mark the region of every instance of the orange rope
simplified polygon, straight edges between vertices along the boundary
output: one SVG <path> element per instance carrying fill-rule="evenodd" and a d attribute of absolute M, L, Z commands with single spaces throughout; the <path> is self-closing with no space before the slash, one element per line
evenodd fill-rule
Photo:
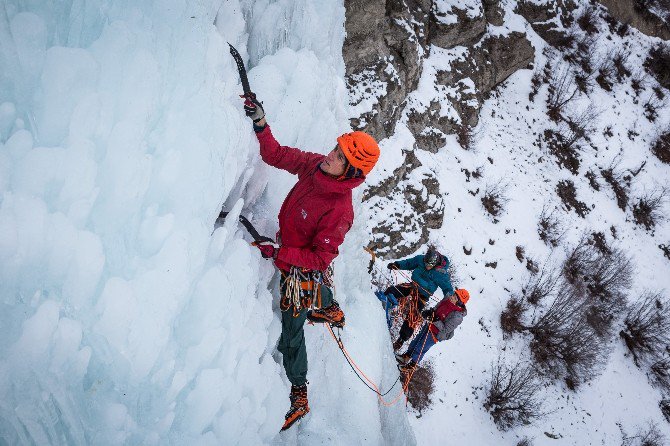
<path fill-rule="evenodd" d="M 407 389 L 416 370 L 416 368 L 410 372 L 407 381 L 402 386 L 401 390 L 392 401 L 389 402 L 385 401 L 379 388 L 360 368 L 349 354 L 341 340 L 337 339 L 330 325 L 331 324 L 324 324 L 330 333 L 331 336 L 337 344 L 348 360 L 353 366 L 375 390 L 379 400 L 384 406 L 389 407 L 395 405 L 400 400 L 403 395 L 405 396 L 405 401 L 407 401 Z M 427 336 L 426 336 L 421 347 L 419 358 L 421 358 L 423 354 L 423 349 L 425 348 L 425 344 L 427 340 Z M 432 323 L 431 319 L 430 323 Z"/>

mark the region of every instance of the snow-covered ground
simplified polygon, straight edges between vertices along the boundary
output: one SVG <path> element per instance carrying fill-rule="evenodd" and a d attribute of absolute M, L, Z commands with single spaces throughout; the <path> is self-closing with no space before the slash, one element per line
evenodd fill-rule
<path fill-rule="evenodd" d="M 241 108 L 239 79 L 226 42 L 235 45 L 249 65 L 251 86 L 262 100 L 275 136 L 284 144 L 324 153 L 331 149 L 337 135 L 349 129 L 342 49 L 345 11 L 342 1 L 296 0 L 26 2 L 5 0 L 0 12 L 0 331 L 0 444 L 515 444 L 520 435 L 534 436 L 536 444 L 619 444 L 619 422 L 629 432 L 653 419 L 670 435 L 657 407 L 659 396 L 616 341 L 604 373 L 572 394 L 558 384 L 546 388 L 547 416 L 536 424 L 505 433 L 498 431 L 480 402 L 489 367 L 504 346 L 510 358 L 526 354 L 522 337 L 503 343 L 497 319 L 510 294 L 525 282 L 528 272 L 515 258 L 515 246 L 524 245 L 527 255 L 539 261 L 553 253 L 537 238 L 536 219 L 546 201 L 561 207 L 552 197 L 558 179 L 574 179 L 580 199 L 596 206 L 584 220 L 566 211 L 567 240 L 575 242 L 586 228 L 606 232 L 615 224 L 620 245 L 633 255 L 637 266 L 633 290 L 670 288 L 668 261 L 655 245 L 669 234 L 667 223 L 657 228 L 655 237 L 626 221 L 607 186 L 592 192 L 585 181 L 559 169 L 551 157 L 532 144 L 548 124 L 543 107 L 546 85 L 533 103 L 528 101 L 531 71 L 520 71 L 484 105 L 475 150 L 464 152 L 452 137 L 438 154 L 416 153 L 422 163 L 437 172 L 447 208 L 443 228 L 432 233 L 432 240 L 449 252 L 459 271 L 460 284 L 473 292 L 468 317 L 452 342 L 440 344 L 428 353 L 438 374 L 433 406 L 419 418 L 402 403 L 387 406 L 357 380 L 325 328 L 307 326 L 311 414 L 300 425 L 281 435 L 277 434 L 288 406 L 289 387 L 275 345 L 280 333 L 276 270 L 256 252 L 234 218 L 242 212 L 265 234 L 275 234 L 278 207 L 296 179 L 262 164 L 250 124 Z M 385 391 L 398 377 L 385 323 L 367 276 L 369 228 L 379 218 L 361 202 L 362 189 L 354 194 L 357 217 L 336 261 L 336 296 L 348 316 L 342 340 L 365 373 Z M 602 150 L 583 153 L 583 166 L 606 166 L 623 149 L 622 167 L 634 167 L 649 160 L 633 191 L 667 178 L 668 169 L 648 154 L 649 138 L 670 119 L 667 108 L 651 126 L 623 86 L 608 94 L 596 89 L 592 101 L 603 109 L 593 140 Z M 511 202 L 497 225 L 485 214 L 479 198 L 467 193 L 499 179 L 506 181 Z M 413 136 L 400 123 L 395 135 L 383 142 L 380 169 L 369 178 L 374 183 L 398 166 L 400 149 L 412 147 Z M 633 47 L 631 65 L 638 66 L 652 40 L 635 33 L 625 39 Z M 225 225 L 212 233 L 214 222 L 222 206 L 232 212 Z M 536 67 L 543 66 L 542 41 L 527 27 L 537 51 Z M 482 167 L 483 179 L 467 181 L 461 170 Z M 612 124 L 614 136 L 605 140 L 601 130 Z M 626 134 L 631 127 L 641 135 L 631 141 Z M 560 440 L 549 439 L 543 431 L 563 436 Z M 384 400 L 393 401 L 398 386 Z M 483 266 L 497 260 L 496 270 Z"/>
<path fill-rule="evenodd" d="M 452 341 L 436 345 L 425 358 L 434 364 L 436 388 L 431 409 L 409 416 L 419 444 L 515 444 L 526 436 L 536 445 L 622 444 L 622 430 L 629 436 L 653 421 L 670 440 L 670 427 L 658 407 L 662 394 L 650 384 L 645 372 L 635 366 L 618 336 L 612 340 L 610 356 L 603 371 L 573 393 L 562 383 L 547 385 L 541 395 L 547 414 L 529 425 L 503 433 L 497 429 L 482 406 L 485 384 L 500 353 L 509 364 L 518 360 L 531 361 L 527 339 L 519 335 L 503 342 L 499 319 L 510 295 L 519 294 L 530 275 L 525 263 L 516 259 L 516 246 L 523 246 L 526 259 L 532 259 L 539 267 L 557 265 L 564 259 L 567 248 L 576 244 L 585 232 L 602 231 L 608 242 L 632 256 L 635 266 L 629 301 L 635 307 L 643 290 L 670 291 L 670 264 L 657 245 L 670 239 L 670 227 L 667 221 L 658 225 L 653 233 L 634 224 L 630 207 L 624 212 L 618 208 L 612 189 L 599 177 L 600 191 L 593 190 L 584 174 L 590 169 L 599 172 L 618 160 L 620 169 L 635 170 L 647 161 L 630 190 L 631 201 L 657 186 L 666 185 L 670 170 L 649 152 L 651 141 L 670 124 L 670 111 L 665 106 L 654 123 L 645 118 L 643 106 L 657 82 L 647 75 L 644 90 L 637 96 L 630 85 L 631 76 L 608 93 L 597 85 L 570 106 L 573 116 L 589 108 L 599 111 L 590 144 L 584 144 L 578 176 L 560 168 L 548 150 L 535 144 L 546 128 L 556 128 L 546 115 L 547 84 L 542 87 L 533 102 L 529 100 L 533 70 L 519 70 L 483 104 L 471 151 L 463 150 L 452 135 L 438 154 L 414 150 L 424 166 L 430 166 L 440 181 L 446 209 L 443 227 L 431 233 L 431 241 L 449 253 L 459 272 L 460 285 L 472 293 L 467 317 Z M 612 49 L 624 48 L 629 56 L 626 63 L 634 75 L 644 74 L 642 66 L 649 48 L 658 41 L 633 30 L 624 38 L 608 32 L 604 20 L 597 21 L 602 34 L 595 42 L 595 64 Z M 442 93 L 423 90 L 434 85 L 430 77 L 435 68 L 444 69 L 464 48 L 432 51 L 417 91 L 410 96 L 413 106 L 420 109 Z M 507 2 L 505 26 L 493 30 L 498 33 L 519 29 L 520 23 L 536 49 L 535 69 L 541 71 L 548 59 L 543 50 L 548 46 L 514 10 L 514 2 Z M 558 213 L 566 233 L 560 247 L 552 250 L 538 238 L 537 224 L 544 206 Z M 583 218 L 565 208 L 555 193 L 556 184 L 565 178 L 576 182 L 577 197 L 593 209 Z M 488 185 L 501 184 L 509 203 L 496 224 L 482 207 L 481 198 Z M 400 150 L 414 146 L 414 139 L 405 126 L 399 123 L 390 148 L 396 155 L 383 158 L 387 172 L 397 167 Z M 441 99 L 443 114 L 453 108 L 446 99 Z M 557 54 L 551 69 L 559 71 L 561 55 Z M 467 176 L 464 170 L 482 173 L 480 178 Z M 604 135 L 610 126 L 613 136 Z M 617 231 L 614 239 L 610 227 Z"/>

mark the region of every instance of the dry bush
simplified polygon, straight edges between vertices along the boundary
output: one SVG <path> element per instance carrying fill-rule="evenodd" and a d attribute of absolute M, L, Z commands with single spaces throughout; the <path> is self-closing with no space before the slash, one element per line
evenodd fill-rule
<path fill-rule="evenodd" d="M 670 344 L 670 302 L 659 292 L 645 292 L 638 303 L 630 309 L 624 321 L 624 328 L 620 333 L 637 366 L 641 366 L 643 360 L 650 363 L 657 363 L 662 360 Z M 664 364 L 657 364 L 658 371 L 664 370 Z"/>
<path fill-rule="evenodd" d="M 530 101 L 534 101 L 534 99 L 538 92 L 543 82 L 543 75 L 540 71 L 535 71 L 531 79 L 531 90 L 529 94 L 529 99 Z"/>
<path fill-rule="evenodd" d="M 614 69 L 614 73 L 616 77 L 619 82 L 623 82 L 624 78 L 631 76 L 631 72 L 628 68 L 626 64 L 630 53 L 623 49 L 619 49 L 614 52 L 612 57 Z"/>
<path fill-rule="evenodd" d="M 633 206 L 633 215 L 635 223 L 640 226 L 644 226 L 648 230 L 652 230 L 658 224 L 665 221 L 666 217 L 664 211 L 664 207 L 667 201 L 668 195 L 668 189 L 665 187 L 656 187 L 655 189 L 639 198 Z"/>
<path fill-rule="evenodd" d="M 576 21 L 580 28 L 588 34 L 593 34 L 598 32 L 598 29 L 596 25 L 597 21 L 596 9 L 592 6 L 588 4 L 583 10 L 579 16 L 577 17 Z"/>
<path fill-rule="evenodd" d="M 591 170 L 589 170 L 585 175 L 589 182 L 590 187 L 596 191 L 600 191 L 600 185 L 597 180 L 596 173 Z"/>
<path fill-rule="evenodd" d="M 652 153 L 662 162 L 666 164 L 670 164 L 670 130 L 657 136 L 655 140 L 652 144 L 651 149 Z"/>
<path fill-rule="evenodd" d="M 553 71 L 549 82 L 547 104 L 549 118 L 556 122 L 560 120 L 566 106 L 578 97 L 578 89 L 573 75 L 568 64 L 561 67 L 558 67 Z"/>
<path fill-rule="evenodd" d="M 584 203 L 578 200 L 576 194 L 576 189 L 574 183 L 570 180 L 562 180 L 557 184 L 556 191 L 558 195 L 568 210 L 574 209 L 578 216 L 584 218 L 590 211 L 589 207 Z"/>
<path fill-rule="evenodd" d="M 408 386 L 407 391 L 407 398 L 412 407 L 417 410 L 420 414 L 432 404 L 431 396 L 435 389 L 434 381 L 435 375 L 432 363 L 429 361 L 423 361 L 416 369 Z"/>
<path fill-rule="evenodd" d="M 622 446 L 662 446 L 666 445 L 666 437 L 661 432 L 656 424 L 650 421 L 645 428 L 639 428 L 636 435 L 630 437 L 624 434 L 623 433 Z"/>
<path fill-rule="evenodd" d="M 657 361 L 650 365 L 649 370 L 650 368 L 651 378 L 653 382 L 658 388 L 662 389 L 666 395 L 670 392 L 670 359 L 664 358 Z"/>
<path fill-rule="evenodd" d="M 667 106 L 667 102 L 664 97 L 660 97 L 655 93 L 651 93 L 648 99 L 643 103 L 644 113 L 645 118 L 651 122 L 655 122 L 659 115 L 659 111 L 663 109 Z"/>
<path fill-rule="evenodd" d="M 600 170 L 602 176 L 605 180 L 612 188 L 615 194 L 618 207 L 625 212 L 628 202 L 628 191 L 632 178 L 630 175 L 626 175 L 623 170 L 618 170 L 619 160 L 617 157 L 608 168 Z"/>
<path fill-rule="evenodd" d="M 504 212 L 505 207 L 508 202 L 508 198 L 506 196 L 507 185 L 499 181 L 499 182 L 487 185 L 484 195 L 481 199 L 483 206 L 488 213 L 495 218 Z"/>
<path fill-rule="evenodd" d="M 531 351 L 535 360 L 545 372 L 557 379 L 561 378 L 565 380 L 567 386 L 572 390 L 576 389 L 578 385 L 596 376 L 606 361 L 608 344 L 600 338 L 585 313 L 588 308 L 586 300 L 570 290 L 566 288 L 559 292 L 549 307 L 527 330 L 534 336 L 530 346 Z"/>
<path fill-rule="evenodd" d="M 545 204 L 539 217 L 538 222 L 538 234 L 540 239 L 546 244 L 551 247 L 558 247 L 566 232 L 566 231 L 558 217 L 555 209 L 550 210 L 549 206 Z"/>
<path fill-rule="evenodd" d="M 664 399 L 660 401 L 659 406 L 660 409 L 666 420 L 670 423 L 670 399 Z"/>
<path fill-rule="evenodd" d="M 548 150 L 556 158 L 558 166 L 568 169 L 573 175 L 577 174 L 581 162 L 579 154 L 582 149 L 578 142 L 581 137 L 575 137 L 575 134 L 570 135 L 566 134 L 560 129 L 554 130 L 548 129 L 544 131 L 544 137 Z"/>
<path fill-rule="evenodd" d="M 487 386 L 484 407 L 491 415 L 498 428 L 504 430 L 523 424 L 528 424 L 534 419 L 543 415 L 542 406 L 542 400 L 539 395 L 542 385 L 536 372 L 531 365 L 518 362 L 510 367 L 503 363 L 500 357 L 496 365 L 492 365 L 491 378 Z"/>
<path fill-rule="evenodd" d="M 563 265 L 563 273 L 567 280 L 571 284 L 578 290 L 586 291 L 590 297 L 605 300 L 611 299 L 617 295 L 625 294 L 629 288 L 633 273 L 633 266 L 632 259 L 622 250 L 618 248 L 598 246 L 592 238 L 584 236 L 580 241 L 569 253 Z"/>
<path fill-rule="evenodd" d="M 576 246 L 568 254 L 562 268 L 564 277 L 572 286 L 572 292 L 577 295 L 582 295 L 586 297 L 585 308 L 586 319 L 599 337 L 605 339 L 609 337 L 614 322 L 626 308 L 626 295 L 628 291 L 633 273 L 633 260 L 620 249 L 608 247 L 604 248 L 596 245 L 593 239 L 584 236 Z"/>
<path fill-rule="evenodd" d="M 614 53 L 613 51 L 610 51 L 602 57 L 599 64 L 598 63 L 597 73 L 595 80 L 600 86 L 604 90 L 610 92 L 614 84 L 615 76 Z"/>
<path fill-rule="evenodd" d="M 523 286 L 522 291 L 523 295 L 527 302 L 533 305 L 536 305 L 545 300 L 555 292 L 559 283 L 560 277 L 559 273 L 552 268 L 545 265 L 539 274 L 536 274 L 530 277 L 527 283 Z"/>
<path fill-rule="evenodd" d="M 659 44 L 651 49 L 644 63 L 644 67 L 652 74 L 663 87 L 670 89 L 670 47 L 663 44 Z"/>
<path fill-rule="evenodd" d="M 523 297 L 512 296 L 508 301 L 506 306 L 500 316 L 500 322 L 504 337 L 508 337 L 517 332 L 522 332 L 525 328 L 523 321 L 523 317 L 528 308 L 528 304 Z"/>
<path fill-rule="evenodd" d="M 524 437 L 518 442 L 516 446 L 533 446 L 533 444 L 532 440 L 527 437 Z"/>

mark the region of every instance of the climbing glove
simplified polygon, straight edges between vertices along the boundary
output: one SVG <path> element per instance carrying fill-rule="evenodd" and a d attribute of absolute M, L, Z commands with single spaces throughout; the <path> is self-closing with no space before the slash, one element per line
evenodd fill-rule
<path fill-rule="evenodd" d="M 242 95 L 240 96 L 245 99 L 244 106 L 245 114 L 255 123 L 257 123 L 265 117 L 264 109 L 261 102 L 257 100 L 255 94 L 251 93 L 252 94 L 246 96 Z"/>
<path fill-rule="evenodd" d="M 388 264 L 387 267 L 389 270 L 398 269 L 399 269 L 399 266 L 397 262 L 392 262 Z"/>
<path fill-rule="evenodd" d="M 255 242 L 251 244 L 256 247 L 260 250 L 262 257 L 267 259 L 272 258 L 276 258 L 280 249 L 280 245 L 271 241 L 262 241 L 258 242 Z"/>
<path fill-rule="evenodd" d="M 422 318 L 426 320 L 434 320 L 435 316 L 435 313 L 434 309 L 425 309 L 427 310 L 423 310 L 421 313 Z"/>

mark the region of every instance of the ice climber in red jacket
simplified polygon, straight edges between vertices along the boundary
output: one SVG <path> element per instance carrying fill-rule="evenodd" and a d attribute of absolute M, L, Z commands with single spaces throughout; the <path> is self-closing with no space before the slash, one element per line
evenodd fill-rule
<path fill-rule="evenodd" d="M 264 258 L 272 258 L 281 273 L 280 283 L 282 331 L 277 347 L 283 356 L 283 366 L 291 385 L 290 404 L 282 430 L 286 430 L 309 412 L 307 393 L 307 357 L 303 327 L 305 320 L 342 327 L 345 321 L 344 315 L 332 293 L 332 262 L 339 253 L 338 248 L 342 243 L 353 222 L 352 189 L 362 184 L 378 159 L 380 151 L 376 141 L 366 133 L 358 131 L 344 134 L 337 138 L 337 146 L 327 155 L 306 152 L 278 144 L 267 124 L 262 104 L 254 98 L 247 98 L 244 106 L 246 114 L 253 120 L 253 127 L 260 144 L 260 154 L 265 163 L 298 176 L 298 180 L 285 199 L 278 214 L 279 226 L 275 243 L 265 242 L 256 244 Z"/>

